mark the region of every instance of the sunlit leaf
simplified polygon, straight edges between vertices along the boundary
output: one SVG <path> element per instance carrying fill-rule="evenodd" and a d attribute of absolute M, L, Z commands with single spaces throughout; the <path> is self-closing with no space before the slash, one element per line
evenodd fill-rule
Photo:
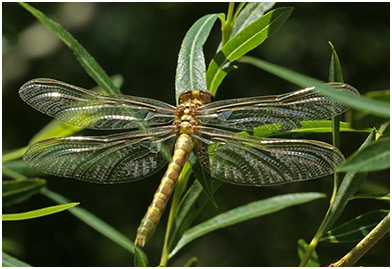
<path fill-rule="evenodd" d="M 65 204 L 54 206 L 52 206 L 36 210 L 21 213 L 7 214 L 3 214 L 2 216 L 2 220 L 5 221 L 14 221 L 25 220 L 34 218 L 41 217 L 57 213 L 66 210 L 75 206 L 79 204 L 80 203 L 67 203 L 69 204 Z"/>
<path fill-rule="evenodd" d="M 230 37 L 231 38 L 255 21 L 261 17 L 265 12 L 266 11 L 272 8 L 275 4 L 275 2 L 250 2 L 245 5 L 245 6 L 240 12 L 235 21 L 234 25 L 233 30 Z"/>
<path fill-rule="evenodd" d="M 355 171 L 356 172 L 367 172 L 381 170 L 389 168 L 390 164 L 390 137 L 385 137 L 371 143 L 356 152 L 345 161 L 338 169 L 339 172 Z"/>
<path fill-rule="evenodd" d="M 228 41 L 216 55 L 210 63 L 207 72 L 207 82 L 208 90 L 215 94 L 219 85 L 220 85 L 226 75 L 233 68 L 227 65 L 227 64 L 236 60 L 261 44 L 266 39 L 274 34 L 287 19 L 290 15 L 293 9 L 293 8 L 283 7 L 272 10 L 248 26 Z"/>
<path fill-rule="evenodd" d="M 389 104 L 385 102 L 375 100 L 359 96 L 355 96 L 347 92 L 340 91 L 332 87 L 325 86 L 325 83 L 319 80 L 311 78 L 293 71 L 265 61 L 253 57 L 245 56 L 238 60 L 239 62 L 248 63 L 266 71 L 276 75 L 286 80 L 305 88 L 306 87 L 313 86 L 322 93 L 337 100 L 345 103 L 354 108 L 359 110 L 366 111 L 369 113 L 383 117 L 389 118 L 390 112 Z"/>
<path fill-rule="evenodd" d="M 216 20 L 221 14 L 208 14 L 197 20 L 187 32 L 183 40 L 179 54 L 178 59 L 175 83 L 176 95 L 177 100 L 182 92 L 186 90 L 197 91 L 207 89 L 206 72 L 206 68 L 203 50 L 203 46 L 209 35 L 210 31 Z"/>
<path fill-rule="evenodd" d="M 292 194 L 282 195 L 247 204 L 218 215 L 204 222 L 193 227 L 186 231 L 176 246 L 170 254 L 170 257 L 176 254 L 179 250 L 192 241 L 206 234 L 216 230 L 248 220 L 268 214 L 279 211 L 285 208 L 304 203 L 317 199 L 325 197 L 325 195 L 321 193 L 296 193 Z"/>
<path fill-rule="evenodd" d="M 263 137 L 267 137 L 271 135 L 280 135 L 296 134 L 319 133 L 332 133 L 332 125 L 330 120 L 321 120 L 319 121 L 305 121 L 301 122 L 302 126 L 296 129 L 290 130 L 280 131 L 282 127 L 278 124 L 263 125 L 254 129 L 253 135 Z M 350 124 L 346 122 L 340 122 L 340 132 L 365 132 L 369 133 L 373 130 L 371 128 L 360 130 L 358 130 L 351 128 Z"/>
<path fill-rule="evenodd" d="M 4 252 L 2 252 L 2 266 L 5 267 L 29 267 L 32 266 L 28 264 L 13 257 L 9 255 Z"/>
<path fill-rule="evenodd" d="M 107 92 L 112 93 L 121 93 L 118 87 L 114 84 L 106 73 L 95 60 L 84 48 L 72 35 L 59 24 L 46 16 L 45 14 L 26 3 L 20 3 L 20 4 L 54 33 L 70 48 L 82 66 L 86 71 L 94 80 L 99 85 Z"/>

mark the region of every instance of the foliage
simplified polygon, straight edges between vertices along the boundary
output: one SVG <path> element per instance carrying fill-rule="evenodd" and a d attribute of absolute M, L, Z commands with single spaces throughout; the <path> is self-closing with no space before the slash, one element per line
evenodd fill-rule
<path fill-rule="evenodd" d="M 179 54 L 175 84 L 177 97 L 185 88 L 206 88 L 215 93 L 229 72 L 237 68 L 236 63 L 248 63 L 302 87 L 315 86 L 323 93 L 360 110 L 368 116 L 381 118 L 382 125 L 367 125 L 359 130 L 351 126 L 349 122 L 341 122 L 337 120 L 317 122 L 304 122 L 302 127 L 296 130 L 278 133 L 279 136 L 299 136 L 320 133 L 333 133 L 334 137 L 340 137 L 340 132 L 367 133 L 367 138 L 353 155 L 340 167 L 339 171 L 346 172 L 341 183 L 336 175 L 329 208 L 312 241 L 308 244 L 302 239 L 298 239 L 298 251 L 302 266 L 318 266 L 320 257 L 325 253 L 314 251 L 320 241 L 339 244 L 349 241 L 358 243 L 390 212 L 379 208 L 375 208 L 335 227 L 336 221 L 346 214 L 345 206 L 360 195 L 355 196 L 364 181 L 371 179 L 372 171 L 389 169 L 389 143 L 388 130 L 389 104 L 385 102 L 385 98 L 378 98 L 368 94 L 364 97 L 353 98 L 326 86 L 322 82 L 285 68 L 254 57 L 243 56 L 256 48 L 277 31 L 289 17 L 293 9 L 286 7 L 276 8 L 266 14 L 267 9 L 272 8 L 272 4 L 250 3 L 246 5 L 240 4 L 234 11 L 234 4 L 230 4 L 228 14 L 208 14 L 196 21 L 186 34 Z M 180 249 L 197 238 L 222 228 L 272 213 L 287 207 L 312 201 L 326 195 L 312 192 L 293 193 L 275 196 L 230 209 L 193 226 L 193 223 L 210 201 L 217 204 L 214 194 L 222 183 L 209 178 L 191 157 L 191 165 L 184 168 L 173 198 L 160 265 L 166 266 L 170 260 L 181 255 Z M 51 214 L 67 209 L 80 220 L 134 255 L 135 266 L 145 266 L 147 262 L 147 255 L 139 249 L 134 249 L 132 240 L 90 212 L 65 198 L 49 189 L 45 180 L 32 178 L 31 174 L 37 173 L 19 163 L 10 162 L 22 157 L 26 147 L 3 153 L 3 175 L 14 180 L 3 181 L 3 206 L 10 206 L 30 199 L 32 195 L 39 193 L 62 205 L 43 208 L 29 212 L 3 215 L 3 220 L 18 220 Z M 20 4 L 58 36 L 72 51 L 85 70 L 104 91 L 118 93 L 122 82 L 109 77 L 94 59 L 68 31 L 29 4 Z M 218 17 L 222 24 L 222 41 L 206 70 L 203 48 Z M 49 137 L 70 135 L 81 130 L 58 122 L 53 121 L 36 134 L 29 143 Z M 330 80 L 343 82 L 342 68 L 336 52 L 331 43 L 332 53 L 330 69 Z M 3 265 L 15 266 L 28 265 L 3 252 Z M 362 195 L 371 200 L 385 199 L 386 195 L 363 191 Z M 255 128 L 254 135 L 261 136 L 276 135 L 269 129 Z M 191 175 L 192 170 L 197 178 L 187 189 L 188 179 Z M 186 265 L 190 266 L 196 264 L 198 258 L 192 257 Z M 339 147 L 339 138 L 333 143 Z M 268 231 L 255 231 L 261 235 Z M 321 212 L 315 212 L 319 217 Z"/>

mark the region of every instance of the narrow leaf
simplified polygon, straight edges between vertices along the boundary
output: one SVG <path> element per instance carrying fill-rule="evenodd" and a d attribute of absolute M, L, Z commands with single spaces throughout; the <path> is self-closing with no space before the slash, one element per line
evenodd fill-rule
<path fill-rule="evenodd" d="M 343 77 L 340 61 L 332 43 L 330 42 L 329 41 L 330 48 L 331 46 L 332 53 L 330 65 L 329 80 L 329 82 L 339 82 L 343 83 L 344 82 Z"/>
<path fill-rule="evenodd" d="M 239 223 L 251 219 L 275 212 L 276 212 L 288 207 L 308 202 L 317 199 L 325 197 L 325 195 L 320 193 L 297 193 L 291 194 L 277 196 L 263 200 L 247 204 L 218 215 L 209 220 L 197 225 L 186 231 L 174 249 L 170 254 L 170 257 L 174 255 L 187 244 L 195 239 L 215 230 Z"/>
<path fill-rule="evenodd" d="M 16 173 L 23 175 L 25 178 L 29 178 L 38 177 L 44 175 L 44 173 L 36 169 L 32 168 L 25 164 L 26 163 L 22 160 L 15 160 L 13 161 L 7 162 L 3 164 L 2 168 L 11 170 Z"/>
<path fill-rule="evenodd" d="M 204 60 L 203 46 L 209 35 L 210 31 L 216 20 L 221 14 L 208 14 L 197 20 L 187 32 L 183 40 L 179 54 L 176 75 L 176 97 L 177 101 L 181 93 L 186 90 L 197 91 L 207 89 L 205 59 Z"/>
<path fill-rule="evenodd" d="M 386 201 L 390 202 L 390 193 L 386 193 L 388 194 L 366 194 L 356 195 L 352 197 L 352 201 L 354 199 L 370 199 Z"/>
<path fill-rule="evenodd" d="M 134 266 L 137 267 L 146 267 L 146 264 L 138 248 L 135 248 L 134 262 Z"/>
<path fill-rule="evenodd" d="M 41 217 L 57 213 L 66 210 L 75 206 L 79 204 L 80 203 L 67 203 L 69 204 L 65 204 L 54 206 L 52 206 L 36 210 L 26 212 L 22 213 L 8 214 L 3 214 L 2 216 L 2 220 L 5 221 L 10 221 L 25 220 L 34 218 Z"/>
<path fill-rule="evenodd" d="M 269 12 L 248 26 L 227 42 L 211 61 L 207 71 L 207 82 L 208 90 L 215 94 L 219 86 L 230 69 L 227 64 L 236 60 L 261 44 L 266 39 L 274 34 L 287 19 L 290 15 L 293 9 L 285 7 L 275 9 Z"/>
<path fill-rule="evenodd" d="M 3 206 L 8 206 L 8 205 L 24 201 L 34 194 L 38 193 L 43 186 L 44 188 L 46 181 L 42 179 L 26 179 L 22 180 L 2 181 L 2 198 Z"/>
<path fill-rule="evenodd" d="M 48 17 L 40 11 L 34 8 L 30 5 L 26 3 L 20 3 L 21 7 L 22 6 L 27 10 L 49 29 L 59 37 L 72 51 L 78 60 L 89 75 L 93 78 L 96 83 L 102 87 L 106 92 L 113 93 L 121 93 L 115 84 L 114 84 L 106 73 L 95 60 L 84 48 L 72 35 L 59 24 Z"/>
<path fill-rule="evenodd" d="M 250 2 L 246 4 L 246 5 L 241 11 L 237 17 L 235 21 L 232 33 L 230 37 L 231 38 L 255 21 L 261 17 L 265 12 L 266 11 L 272 8 L 275 4 L 275 2 Z"/>
<path fill-rule="evenodd" d="M 83 130 L 83 128 L 74 126 L 67 124 L 55 119 L 51 121 L 43 128 L 37 133 L 34 136 L 30 141 L 29 143 L 30 145 L 34 143 L 48 138 L 68 136 L 73 134 L 79 131 Z"/>
<path fill-rule="evenodd" d="M 300 260 L 302 260 L 306 251 L 307 250 L 309 245 L 302 239 L 299 239 L 298 241 L 298 245 L 297 250 Z M 320 267 L 320 264 L 318 260 L 318 256 L 315 250 L 313 253 L 312 251 L 312 255 L 309 261 L 306 266 L 307 267 Z"/>
<path fill-rule="evenodd" d="M 389 104 L 385 102 L 374 100 L 372 99 L 354 95 L 347 92 L 340 91 L 331 87 L 326 86 L 323 82 L 306 76 L 295 72 L 291 70 L 281 67 L 253 57 L 246 56 L 239 59 L 239 62 L 252 64 L 257 67 L 280 77 L 284 79 L 300 86 L 301 87 L 306 87 L 313 86 L 323 94 L 330 97 L 347 104 L 353 108 L 364 111 L 366 111 L 371 114 L 383 117 L 389 118 L 390 113 L 389 110 Z"/>
<path fill-rule="evenodd" d="M 2 266 L 5 267 L 30 267 L 32 266 L 28 264 L 13 257 L 9 255 L 4 252 L 2 252 Z"/>
<path fill-rule="evenodd" d="M 338 169 L 339 172 L 346 172 L 350 171 L 359 172 L 367 172 L 381 170 L 389 168 L 390 164 L 390 137 L 386 137 L 373 142 L 368 145 L 362 149 L 356 152 L 345 161 Z"/>
<path fill-rule="evenodd" d="M 282 136 L 280 135 L 296 134 L 319 133 L 332 133 L 331 120 L 321 120 L 319 121 L 305 121 L 301 122 L 302 126 L 296 129 L 290 130 L 280 131 L 282 127 L 278 124 L 265 125 L 255 128 L 253 134 L 254 136 L 265 137 L 272 135 L 277 135 Z M 373 130 L 371 128 L 360 130 L 358 130 L 351 128 L 350 124 L 346 122 L 340 122 L 340 131 L 345 132 L 364 132 L 369 133 Z"/>
<path fill-rule="evenodd" d="M 216 202 L 214 196 L 213 179 L 212 179 L 210 174 L 205 171 L 196 157 L 195 154 L 192 154 L 189 159 L 189 162 L 192 168 L 192 170 L 198 180 L 202 186 L 207 196 L 212 203 L 217 207 Z"/>
<path fill-rule="evenodd" d="M 125 236 L 105 222 L 98 218 L 94 215 L 86 210 L 80 207 L 76 207 L 69 210 L 71 214 L 72 214 L 91 227 L 106 237 L 127 250 L 134 254 L 135 253 L 134 248 L 133 242 Z M 43 194 L 58 203 L 65 203 L 69 202 L 69 200 L 60 195 L 45 188 L 40 192 Z"/>
<path fill-rule="evenodd" d="M 375 210 L 377 211 L 372 211 L 359 216 L 331 230 L 326 233 L 320 240 L 325 242 L 334 243 L 339 243 L 358 242 L 364 238 L 377 224 L 383 220 L 385 216 L 389 214 L 389 210 Z"/>
<path fill-rule="evenodd" d="M 195 219 L 200 213 L 209 200 L 209 198 L 198 180 L 196 180 L 193 184 L 188 190 L 182 199 L 176 214 L 173 227 L 170 233 L 170 237 L 168 247 L 171 251 L 180 238 L 190 226 Z M 214 192 L 221 186 L 222 182 L 214 179 Z M 168 257 L 171 258 L 171 256 Z"/>
<path fill-rule="evenodd" d="M 348 172 L 344 177 L 340 185 L 335 198 L 323 222 L 323 226 L 321 229 L 322 234 L 323 234 L 332 227 L 343 211 L 345 207 L 353 195 L 356 193 L 363 182 L 367 177 L 367 173 L 362 173 Z M 373 140 L 375 136 L 375 132 L 374 131 L 369 134 L 367 138 L 361 146 L 360 148 L 362 148 L 369 144 Z"/>

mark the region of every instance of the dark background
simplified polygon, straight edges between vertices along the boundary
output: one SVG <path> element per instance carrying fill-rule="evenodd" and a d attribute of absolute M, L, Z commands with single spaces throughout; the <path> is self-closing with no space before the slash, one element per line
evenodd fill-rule
<path fill-rule="evenodd" d="M 227 12 L 227 3 L 36 3 L 32 5 L 67 28 L 99 63 L 109 75 L 120 74 L 125 78 L 121 89 L 124 94 L 154 98 L 174 104 L 174 82 L 178 51 L 185 33 L 198 18 L 209 13 Z M 390 3 L 279 3 L 275 6 L 295 6 L 293 14 L 278 32 L 250 54 L 321 80 L 327 80 L 331 52 L 327 41 L 332 41 L 340 57 L 345 81 L 354 86 L 362 93 L 375 90 L 389 89 Z M 29 13 L 16 3 L 3 3 L 3 103 L 3 150 L 26 146 L 31 137 L 52 119 L 28 107 L 18 96 L 18 88 L 29 79 L 40 77 L 53 78 L 86 88 L 93 88 L 95 84 L 78 63 L 71 51 Z M 310 241 L 328 208 L 328 199 L 321 199 L 226 228 L 199 238 L 183 249 L 170 265 L 182 266 L 192 256 L 198 257 L 200 266 L 296 266 L 299 262 L 296 248 L 299 237 Z M 3 250 L 16 257 L 35 266 L 130 266 L 133 256 L 65 211 L 64 213 L 27 221 L 3 223 Z M 135 183 L 109 186 L 91 184 L 75 180 L 46 176 L 48 187 L 73 201 L 80 201 L 82 206 L 132 239 L 164 171 L 161 171 L 152 177 Z M 209 205 L 196 221 L 198 223 L 217 214 L 244 204 L 280 194 L 312 191 L 330 194 L 332 187 L 332 176 L 307 182 L 266 188 L 246 187 L 224 184 L 216 195 L 219 208 Z M 296 86 L 251 66 L 240 64 L 240 68 L 227 76 L 217 94 L 216 99 L 274 94 L 295 90 Z M 383 239 L 357 264 L 365 266 L 389 266 L 389 239 Z M 152 266 L 158 265 L 167 217 L 167 212 L 163 217 L 154 237 L 144 249 Z M 386 203 L 368 200 L 350 202 L 338 224 L 370 210 L 387 207 Z M 317 250 L 322 263 L 327 263 L 341 257 L 352 248 L 353 244 L 333 245 L 321 242 Z M 20 212 L 54 204 L 42 195 L 37 195 L 26 202 L 4 209 L 5 212 Z M 348 157 L 362 142 L 367 134 L 343 133 L 342 138 L 342 152 Z M 371 173 L 363 191 L 373 188 L 389 189 L 389 174 L 385 171 L 380 173 Z M 208 64 L 220 40 L 218 21 L 204 48 Z M 330 142 L 330 134 L 310 137 Z"/>

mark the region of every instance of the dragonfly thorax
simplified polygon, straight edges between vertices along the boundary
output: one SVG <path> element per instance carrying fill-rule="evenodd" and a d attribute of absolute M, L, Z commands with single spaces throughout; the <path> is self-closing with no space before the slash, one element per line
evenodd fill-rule
<path fill-rule="evenodd" d="M 203 90 L 201 91 L 186 91 L 181 94 L 179 98 L 179 105 L 175 111 L 175 119 L 172 126 L 173 130 L 177 135 L 184 134 L 193 134 L 198 127 L 199 123 L 197 119 L 197 112 L 198 108 L 202 105 L 213 101 L 213 95 L 207 91 Z"/>

